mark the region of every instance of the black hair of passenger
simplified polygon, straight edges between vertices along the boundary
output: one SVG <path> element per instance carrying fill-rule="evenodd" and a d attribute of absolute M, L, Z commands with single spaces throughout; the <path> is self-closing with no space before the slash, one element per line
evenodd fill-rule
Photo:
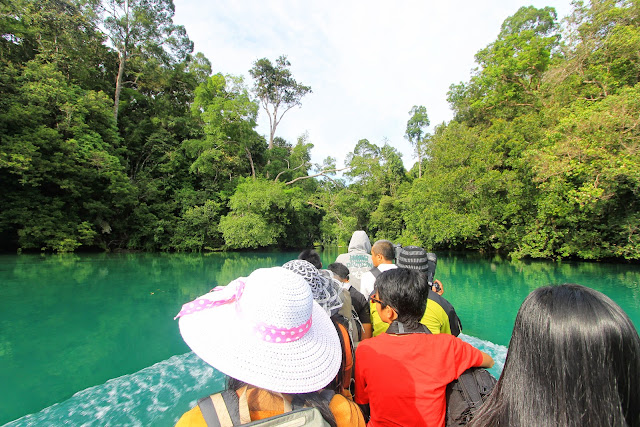
<path fill-rule="evenodd" d="M 394 246 L 392 242 L 388 240 L 377 240 L 372 247 L 372 251 L 383 256 L 387 261 L 393 261 L 395 258 L 395 250 Z"/>
<path fill-rule="evenodd" d="M 624 311 L 606 295 L 575 283 L 537 288 L 525 299 L 517 315 L 503 371 L 492 393 L 469 426 L 640 426 L 640 339 L 634 326 Z"/>
<path fill-rule="evenodd" d="M 327 267 L 328 270 L 332 272 L 341 279 L 344 280 L 348 280 L 349 278 L 349 270 L 344 264 L 336 262 L 334 262 Z"/>
<path fill-rule="evenodd" d="M 416 328 L 424 314 L 429 293 L 429 288 L 424 274 L 420 274 L 418 271 L 402 268 L 396 268 L 382 272 L 376 279 L 375 286 L 380 300 L 393 308 L 396 312 L 398 316 L 397 321 L 401 322 L 409 328 Z"/>
<path fill-rule="evenodd" d="M 298 259 L 301 260 L 305 260 L 307 261 L 313 265 L 319 270 L 322 268 L 322 264 L 320 256 L 314 249 L 305 249 L 299 254 Z"/>
<path fill-rule="evenodd" d="M 329 407 L 329 403 L 324 400 L 318 391 L 307 393 L 286 393 L 301 402 L 306 407 L 314 407 L 318 409 L 325 420 L 332 427 L 337 427 L 337 422 Z M 232 390 L 237 390 L 245 386 L 254 387 L 240 380 L 228 376 L 227 381 L 227 389 Z"/>

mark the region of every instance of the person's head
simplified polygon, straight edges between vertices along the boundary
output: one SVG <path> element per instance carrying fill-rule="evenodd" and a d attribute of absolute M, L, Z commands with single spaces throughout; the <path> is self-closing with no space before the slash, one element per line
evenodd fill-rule
<path fill-rule="evenodd" d="M 376 267 L 381 264 L 390 264 L 394 262 L 395 252 L 394 248 L 393 243 L 387 240 L 377 240 L 371 248 L 372 262 L 375 268 Z"/>
<path fill-rule="evenodd" d="M 322 264 L 320 256 L 315 250 L 311 249 L 305 249 L 299 254 L 298 259 L 301 260 L 305 260 L 315 266 L 318 270 L 322 268 Z"/>
<path fill-rule="evenodd" d="M 354 231 L 350 240 L 348 248 L 348 252 L 363 253 L 369 254 L 371 251 L 371 244 L 369 238 L 367 234 L 364 230 L 358 230 Z"/>
<path fill-rule="evenodd" d="M 605 295 L 592 289 L 577 284 L 566 284 L 558 286 L 547 286 L 534 290 L 524 301 L 517 315 L 503 372 L 494 392 L 477 415 L 474 425 L 519 425 L 606 426 L 640 425 L 640 338 L 630 319 L 618 305 Z"/>
<path fill-rule="evenodd" d="M 339 280 L 344 283 L 349 282 L 349 270 L 344 264 L 335 262 L 329 265 L 327 269 L 333 273 L 338 279 Z"/>
<path fill-rule="evenodd" d="M 416 270 L 421 272 L 427 276 L 427 282 L 431 284 L 433 283 L 437 260 L 435 253 L 429 253 L 423 248 L 416 246 L 401 247 L 397 254 L 396 265 L 399 267 Z M 438 291 L 439 285 L 435 284 L 434 291 Z"/>
<path fill-rule="evenodd" d="M 376 306 L 382 320 L 389 324 L 395 319 L 404 324 L 411 329 L 417 326 L 424 314 L 428 297 L 429 288 L 424 275 L 416 271 L 402 268 L 398 268 L 382 272 L 377 278 L 375 283 L 376 287 L 376 291 L 372 299 Z"/>
<path fill-rule="evenodd" d="M 417 246 L 408 246 L 400 248 L 396 260 L 396 265 L 399 267 L 425 272 L 428 270 L 428 259 L 426 250 Z"/>
<path fill-rule="evenodd" d="M 340 297 L 341 289 L 339 284 L 330 278 L 321 274 L 318 269 L 309 262 L 304 260 L 293 260 L 284 264 L 283 268 L 291 271 L 303 277 L 311 288 L 314 300 L 331 316 L 338 312 L 343 303 Z"/>
<path fill-rule="evenodd" d="M 220 286 L 189 303 L 184 304 L 178 316 L 181 335 L 189 347 L 203 360 L 226 375 L 260 388 L 281 393 L 307 393 L 322 389 L 336 377 L 342 361 L 341 344 L 333 323 L 327 314 L 313 299 L 311 288 L 301 276 L 281 267 L 257 269 L 247 277 L 237 279 L 226 286 Z"/>

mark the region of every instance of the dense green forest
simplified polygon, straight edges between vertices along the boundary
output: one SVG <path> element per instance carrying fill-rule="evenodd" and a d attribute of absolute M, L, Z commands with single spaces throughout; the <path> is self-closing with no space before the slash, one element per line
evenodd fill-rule
<path fill-rule="evenodd" d="M 0 250 L 64 252 L 86 250 L 196 251 L 345 243 L 354 229 L 365 229 L 370 236 L 439 250 L 452 249 L 507 253 L 518 258 L 640 259 L 640 0 L 576 2 L 572 15 L 560 23 L 553 8 L 524 7 L 504 21 L 497 39 L 476 54 L 477 67 L 468 81 L 451 85 L 448 96 L 455 118 L 428 131 L 430 123 L 425 106 L 407 106 L 406 137 L 416 149 L 417 164 L 407 172 L 398 151 L 387 142 L 381 147 L 367 140 L 353 141 L 353 151 L 344 159 L 327 158 L 322 165 L 310 164 L 312 144 L 304 133 L 294 142 L 277 137 L 277 125 L 289 109 L 299 105 L 312 88 L 295 81 L 286 56 L 246 64 L 253 81 L 215 72 L 207 58 L 194 51 L 186 29 L 173 23 L 173 0 L 0 0 Z M 270 136 L 256 133 L 257 114 L 269 114 Z"/>

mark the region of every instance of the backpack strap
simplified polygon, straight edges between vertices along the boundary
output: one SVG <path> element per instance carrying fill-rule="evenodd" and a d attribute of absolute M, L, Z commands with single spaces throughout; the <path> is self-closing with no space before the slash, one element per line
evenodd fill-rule
<path fill-rule="evenodd" d="M 402 335 L 406 335 L 410 334 L 417 333 L 431 334 L 431 332 L 426 326 L 422 324 L 418 324 L 417 328 L 411 330 L 407 330 L 406 326 L 401 322 L 394 320 L 388 328 L 385 333 L 389 334 Z"/>
<path fill-rule="evenodd" d="M 251 421 L 249 413 L 246 395 L 246 387 L 244 387 L 240 398 L 235 390 L 225 390 L 219 393 L 214 394 L 199 400 L 198 405 L 205 421 L 208 427 L 228 427 L 237 426 Z"/>
<path fill-rule="evenodd" d="M 375 279 L 376 278 L 381 274 L 381 272 L 378 267 L 374 267 L 369 270 L 373 275 Z"/>
<path fill-rule="evenodd" d="M 428 299 L 432 300 L 440 305 L 448 316 L 451 332 L 452 335 L 457 336 L 461 333 L 462 329 L 462 325 L 460 320 L 452 304 L 443 297 L 429 289 L 428 295 Z"/>

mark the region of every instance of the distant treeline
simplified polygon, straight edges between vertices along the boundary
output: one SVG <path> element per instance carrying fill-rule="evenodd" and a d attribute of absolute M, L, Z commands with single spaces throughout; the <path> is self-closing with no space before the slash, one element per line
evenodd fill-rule
<path fill-rule="evenodd" d="M 553 8 L 523 7 L 505 21 L 496 40 L 476 54 L 477 67 L 468 82 L 451 85 L 448 98 L 456 117 L 450 122 L 437 125 L 431 134 L 426 108 L 418 105 L 409 110 L 406 137 L 413 145 L 419 162 L 406 172 L 399 153 L 389 142 L 381 146 L 361 139 L 344 161 L 346 179 L 337 177 L 337 159 L 328 157 L 321 166 L 310 164 L 312 144 L 304 133 L 293 143 L 277 137 L 274 126 L 268 140 L 255 131 L 259 108 L 283 102 L 274 119 L 312 89 L 293 81 L 286 58 L 256 60 L 250 72 L 254 80 L 251 88 L 239 77 L 214 74 L 206 57 L 194 51 L 185 29 L 173 24 L 174 5 L 171 0 L 0 0 L 0 251 L 144 250 L 149 251 L 195 251 L 269 247 L 300 247 L 347 242 L 353 230 L 365 229 L 373 239 L 384 238 L 437 250 L 458 249 L 508 253 L 518 258 L 640 259 L 640 0 L 578 2 L 571 16 L 560 24 Z"/>

